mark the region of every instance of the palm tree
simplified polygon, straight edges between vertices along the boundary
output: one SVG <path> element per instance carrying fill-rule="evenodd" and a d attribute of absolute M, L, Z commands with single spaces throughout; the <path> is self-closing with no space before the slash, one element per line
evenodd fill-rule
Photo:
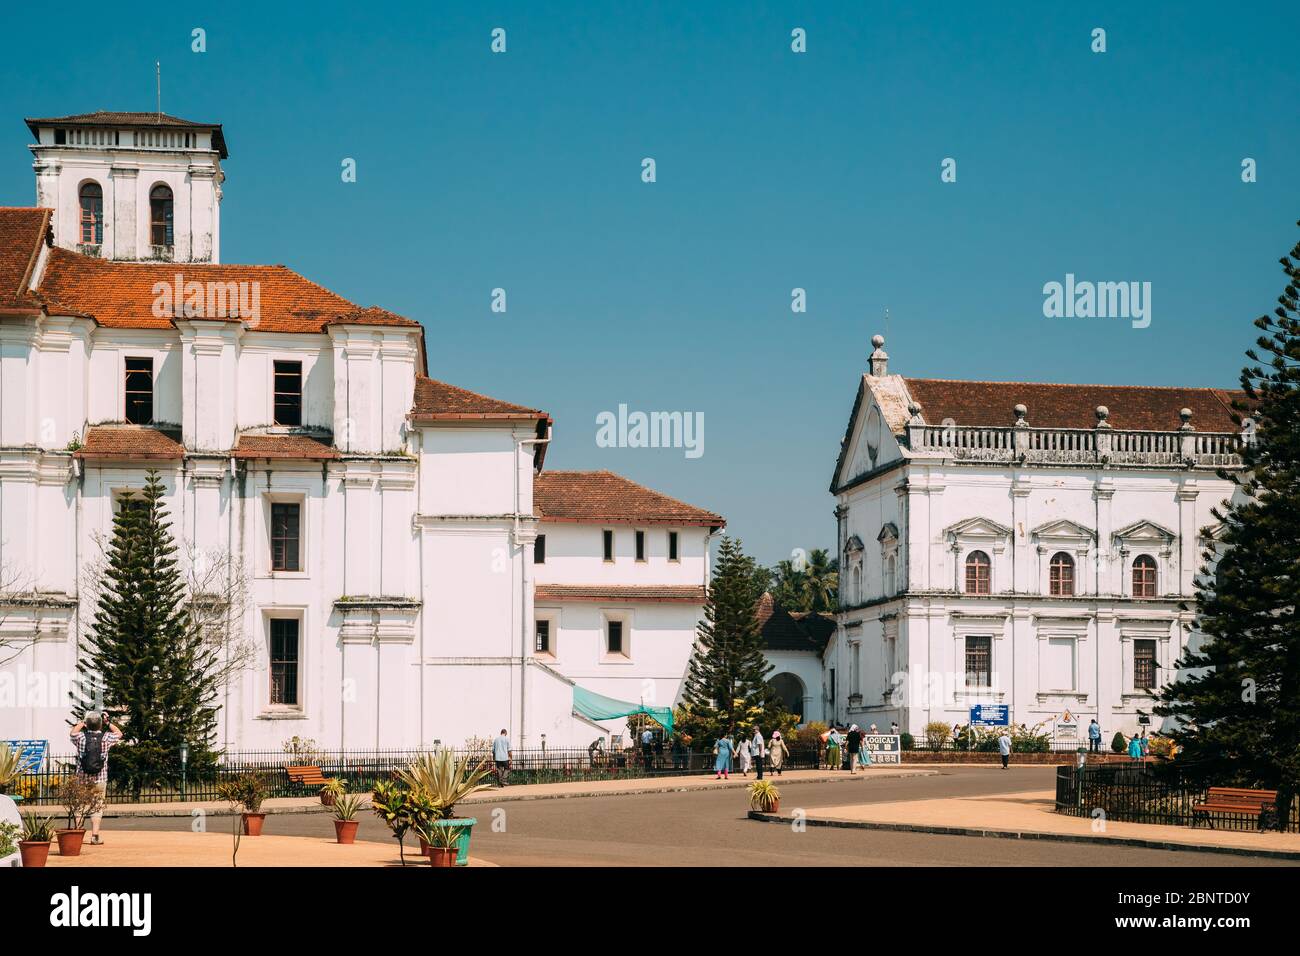
<path fill-rule="evenodd" d="M 805 572 L 806 606 L 802 609 L 815 612 L 834 610 L 838 588 L 838 561 L 830 558 L 828 551 L 824 549 L 813 549 L 809 555 Z"/>

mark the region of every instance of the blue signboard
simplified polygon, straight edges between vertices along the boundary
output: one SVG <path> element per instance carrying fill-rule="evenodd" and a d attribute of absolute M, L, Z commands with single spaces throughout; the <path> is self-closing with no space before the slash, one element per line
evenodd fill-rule
<path fill-rule="evenodd" d="M 11 749 L 18 753 L 20 761 L 20 773 L 31 773 L 39 771 L 43 764 L 48 748 L 48 740 L 6 740 L 1 742 L 8 744 Z"/>
<path fill-rule="evenodd" d="M 977 726 L 1008 726 L 1010 722 L 1009 706 L 1005 704 L 977 704 L 970 707 L 970 724 Z"/>

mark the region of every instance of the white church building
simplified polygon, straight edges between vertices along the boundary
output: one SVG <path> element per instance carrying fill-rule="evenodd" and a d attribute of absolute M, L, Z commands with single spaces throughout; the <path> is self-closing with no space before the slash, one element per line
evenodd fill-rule
<path fill-rule="evenodd" d="M 219 223 L 227 148 L 221 126 L 150 113 L 100 113 L 30 120 L 38 205 L 0 209 L 0 564 L 10 585 L 0 601 L 0 738 L 65 740 L 69 710 L 66 689 L 93 615 L 85 580 L 110 534 L 114 507 L 140 490 L 150 468 L 162 474 L 174 534 L 188 562 L 228 562 L 226 581 L 246 584 L 226 640 L 245 640 L 252 656 L 222 691 L 218 745 L 233 751 L 277 750 L 288 737 L 312 738 L 323 748 L 365 750 L 456 744 L 507 728 L 516 747 L 582 745 L 625 728 L 622 719 L 594 722 L 574 709 L 575 686 L 636 705 L 670 706 L 677 702 L 709 579 L 709 545 L 724 519 L 607 472 L 545 471 L 552 420 L 537 408 L 489 398 L 428 376 L 438 362 L 419 323 L 375 307 L 360 307 L 283 266 L 222 264 Z"/>
<path fill-rule="evenodd" d="M 1096 717 L 1108 744 L 1115 731 L 1157 730 L 1154 691 L 1172 680 L 1192 621 L 1191 600 L 1203 550 L 1216 530 L 1212 510 L 1235 492 L 1216 470 L 1239 470 L 1242 429 L 1231 417 L 1231 405 L 1242 393 L 1210 388 L 1132 387 L 934 380 L 891 373 L 880 336 L 860 381 L 830 489 L 836 501 L 841 594 L 837 628 L 824 653 L 824 699 L 833 720 L 885 726 L 892 720 L 918 737 L 927 722 L 968 723 L 972 704 L 1006 705 L 1012 722 L 1064 734 Z"/>

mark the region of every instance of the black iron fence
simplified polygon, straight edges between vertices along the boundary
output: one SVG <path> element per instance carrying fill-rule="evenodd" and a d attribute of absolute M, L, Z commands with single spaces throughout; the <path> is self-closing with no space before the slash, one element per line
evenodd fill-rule
<path fill-rule="evenodd" d="M 201 774 L 183 771 L 178 761 L 161 783 L 145 787 L 114 778 L 111 752 L 106 804 L 217 801 L 221 784 L 249 772 L 263 776 L 269 798 L 318 796 L 321 788 L 290 780 L 288 766 L 318 766 L 325 777 L 341 781 L 349 792 L 368 792 L 380 780 L 391 780 L 422 751 L 394 750 L 390 751 L 281 753 L 277 752 L 225 753 L 215 768 Z M 568 782 L 713 773 L 716 761 L 712 751 L 694 748 L 644 755 L 640 748 L 590 752 L 585 748 L 513 749 L 507 779 L 510 785 Z M 21 775 L 9 791 L 26 805 L 59 806 L 58 785 L 76 774 L 74 756 L 50 757 L 39 771 Z M 791 744 L 782 769 L 817 769 L 821 755 L 813 744 Z M 451 750 L 455 754 L 479 761 L 494 769 L 491 750 Z M 739 771 L 738 760 L 733 759 L 732 772 Z"/>
<path fill-rule="evenodd" d="M 1213 813 L 1208 816 L 1197 811 L 1197 806 L 1206 802 L 1210 785 L 1191 781 L 1173 765 L 1134 764 L 1093 764 L 1082 768 L 1059 766 L 1056 777 L 1056 811 L 1067 815 L 1098 818 L 1119 822 L 1192 826 L 1200 824 L 1212 825 L 1217 829 L 1255 831 L 1265 828 L 1276 829 L 1276 819 L 1265 812 Z M 1285 829 L 1291 832 L 1300 832 L 1300 801 L 1293 801 Z"/>

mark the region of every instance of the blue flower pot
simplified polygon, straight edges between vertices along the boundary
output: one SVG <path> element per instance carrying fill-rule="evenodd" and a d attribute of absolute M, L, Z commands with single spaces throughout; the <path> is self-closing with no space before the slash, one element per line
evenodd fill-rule
<path fill-rule="evenodd" d="M 457 866 L 467 866 L 469 861 L 470 847 L 472 828 L 477 822 L 476 818 L 452 818 L 435 821 L 434 825 L 440 827 L 450 827 L 455 826 L 463 828 L 457 840 Z"/>

